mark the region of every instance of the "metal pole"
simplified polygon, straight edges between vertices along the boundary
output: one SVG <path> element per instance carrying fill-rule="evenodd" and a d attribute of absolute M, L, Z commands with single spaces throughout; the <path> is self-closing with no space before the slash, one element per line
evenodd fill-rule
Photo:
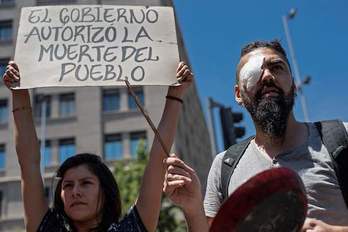
<path fill-rule="evenodd" d="M 46 97 L 44 96 L 42 96 L 41 103 L 41 117 L 40 124 L 41 122 L 40 135 L 40 140 L 41 142 L 40 147 L 41 159 L 41 163 L 40 168 L 41 166 L 41 172 L 44 177 L 45 163 L 45 158 L 46 132 L 46 112 L 47 106 Z"/>
<path fill-rule="evenodd" d="M 216 136 L 215 125 L 215 121 L 213 109 L 215 104 L 214 103 L 213 99 L 210 97 L 208 97 L 208 108 L 209 112 L 208 117 L 208 128 L 210 136 L 210 139 L 212 147 L 212 157 L 216 157 L 215 156 L 217 153 L 217 145 Z"/>
<path fill-rule="evenodd" d="M 288 16 L 282 16 L 282 19 L 285 33 L 287 42 L 289 49 L 290 54 L 294 70 L 294 73 L 296 85 L 298 87 L 302 84 L 299 68 L 295 57 L 295 53 L 293 47 L 289 29 L 288 24 Z M 304 116 L 304 120 L 308 122 L 309 120 L 309 118 L 307 110 L 306 100 L 303 92 L 303 88 L 302 87 L 299 91 L 301 105 Z"/>

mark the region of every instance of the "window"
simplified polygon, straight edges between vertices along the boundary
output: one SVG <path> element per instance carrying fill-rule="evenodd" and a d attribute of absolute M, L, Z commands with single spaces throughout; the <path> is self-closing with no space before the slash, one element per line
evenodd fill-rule
<path fill-rule="evenodd" d="M 5 123 L 7 123 L 8 119 L 8 104 L 6 99 L 0 99 L 0 124 Z"/>
<path fill-rule="evenodd" d="M 59 140 L 59 159 L 60 163 L 62 163 L 68 158 L 72 156 L 76 153 L 75 140 L 76 139 L 70 138 L 68 139 L 63 139 Z"/>
<path fill-rule="evenodd" d="M 42 162 L 43 160 L 42 164 L 45 166 L 43 167 L 51 166 L 52 164 L 52 152 L 51 141 L 47 140 L 46 140 L 44 149 L 41 150 Z M 40 147 L 41 149 L 41 146 Z"/>
<path fill-rule="evenodd" d="M 11 42 L 12 38 L 12 30 L 13 32 L 12 25 L 12 21 L 0 21 L 0 42 Z"/>
<path fill-rule="evenodd" d="M 146 132 L 144 131 L 140 131 L 142 132 L 132 132 L 130 135 L 130 152 L 132 157 L 135 158 L 137 153 L 137 149 L 140 141 L 143 140 L 145 144 L 145 149 L 147 144 L 146 137 Z"/>
<path fill-rule="evenodd" d="M 35 105 L 35 112 L 34 110 L 35 117 L 41 117 L 41 112 L 43 108 L 46 108 L 46 117 L 49 118 L 51 117 L 51 96 L 47 95 L 39 94 L 35 96 L 35 101 L 34 99 Z"/>
<path fill-rule="evenodd" d="M 76 0 L 37 0 L 36 3 L 37 6 L 50 5 L 63 5 L 70 4 L 70 5 L 75 3 L 78 1 Z"/>
<path fill-rule="evenodd" d="M 0 191 L 0 219 L 2 217 L 3 203 L 3 191 Z"/>
<path fill-rule="evenodd" d="M 71 93 L 67 94 L 61 94 L 59 97 L 59 116 L 62 117 L 67 117 L 72 116 L 74 115 L 76 110 L 75 107 L 75 97 L 74 93 Z"/>
<path fill-rule="evenodd" d="M 104 89 L 103 92 L 103 110 L 104 112 L 119 111 L 120 109 L 120 94 L 118 89 Z"/>
<path fill-rule="evenodd" d="M 133 90 L 135 94 L 138 98 L 139 99 L 142 106 L 144 105 L 144 93 L 143 88 L 138 88 Z M 133 97 L 129 94 L 128 95 L 128 108 L 132 110 L 137 109 L 137 106 L 135 101 Z"/>
<path fill-rule="evenodd" d="M 8 63 L 9 59 L 0 59 L 0 78 L 2 77 L 6 70 L 6 67 Z M 1 80 L 0 86 L 3 82 Z"/>
<path fill-rule="evenodd" d="M 15 1 L 16 0 L 0 0 L 0 6 L 5 5 L 3 6 L 7 5 L 5 6 L 14 5 Z"/>
<path fill-rule="evenodd" d="M 5 145 L 1 144 L 3 145 L 0 145 L 0 170 L 4 170 L 5 168 Z"/>
<path fill-rule="evenodd" d="M 110 135 L 106 135 L 104 139 L 104 156 L 105 160 L 109 161 L 110 160 L 118 160 L 123 158 L 123 151 L 122 138 L 120 134 L 114 134 Z"/>

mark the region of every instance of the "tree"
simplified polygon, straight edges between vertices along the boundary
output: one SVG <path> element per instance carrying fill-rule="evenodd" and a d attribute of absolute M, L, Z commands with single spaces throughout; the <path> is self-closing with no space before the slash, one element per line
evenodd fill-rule
<path fill-rule="evenodd" d="M 142 139 L 138 145 L 137 150 L 137 154 L 135 159 L 127 159 L 118 161 L 115 166 L 114 174 L 118 184 L 120 192 L 122 205 L 122 210 L 123 214 L 127 213 L 128 209 L 133 205 L 135 201 L 139 191 L 142 177 L 144 173 L 145 167 L 148 161 L 148 155 L 146 151 L 146 147 L 145 143 Z M 162 207 L 160 213 L 159 221 L 157 231 L 162 232 L 182 232 L 187 231 L 184 218 L 182 213 L 180 209 L 174 205 L 166 197 L 162 197 Z"/>

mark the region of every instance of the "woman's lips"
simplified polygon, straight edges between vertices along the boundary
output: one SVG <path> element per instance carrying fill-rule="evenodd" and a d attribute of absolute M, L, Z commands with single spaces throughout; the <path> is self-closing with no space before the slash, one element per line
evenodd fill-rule
<path fill-rule="evenodd" d="M 83 205 L 86 205 L 86 203 L 82 202 L 74 202 L 69 206 L 72 207 Z"/>

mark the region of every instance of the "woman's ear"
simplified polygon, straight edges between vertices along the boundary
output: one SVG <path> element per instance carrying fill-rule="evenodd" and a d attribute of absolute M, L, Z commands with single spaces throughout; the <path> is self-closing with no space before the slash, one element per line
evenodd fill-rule
<path fill-rule="evenodd" d="M 235 97 L 236 102 L 240 105 L 243 105 L 243 101 L 241 95 L 240 88 L 238 84 L 237 83 L 234 87 Z"/>

